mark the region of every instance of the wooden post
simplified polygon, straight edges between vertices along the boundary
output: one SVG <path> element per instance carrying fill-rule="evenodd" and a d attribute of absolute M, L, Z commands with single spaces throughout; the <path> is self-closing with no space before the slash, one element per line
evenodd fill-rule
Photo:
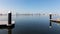
<path fill-rule="evenodd" d="M 52 14 L 48 15 L 50 16 L 50 19 L 52 19 Z"/>
<path fill-rule="evenodd" d="M 12 13 L 10 11 L 8 14 L 8 24 L 11 24 L 11 17 Z"/>

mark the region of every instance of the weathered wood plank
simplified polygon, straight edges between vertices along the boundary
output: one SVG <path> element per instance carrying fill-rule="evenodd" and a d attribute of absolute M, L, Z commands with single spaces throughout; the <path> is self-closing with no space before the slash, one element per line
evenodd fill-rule
<path fill-rule="evenodd" d="M 8 21 L 0 21 L 0 25 L 7 25 L 8 27 L 8 24 L 9 26 Z M 13 21 L 12 20 L 11 25 L 16 23 L 14 22 L 16 21 Z"/>

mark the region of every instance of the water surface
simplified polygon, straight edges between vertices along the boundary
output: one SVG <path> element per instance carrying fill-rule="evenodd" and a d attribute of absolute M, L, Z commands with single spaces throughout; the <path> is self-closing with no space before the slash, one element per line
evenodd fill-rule
<path fill-rule="evenodd" d="M 0 27 L 0 34 L 56 34 L 60 34 L 60 24 L 59 23 L 51 22 L 50 23 L 49 16 L 41 15 L 39 16 L 17 16 L 14 18 L 13 16 L 12 20 L 15 20 L 15 27 L 12 29 L 3 29 L 5 28 L 1 29 Z M 1 18 L 0 16 L 0 21 L 3 20 L 8 20 L 6 15 L 5 17 L 4 15 L 4 18 Z M 59 16 L 53 16 L 55 17 L 51 17 L 54 18 L 59 18 Z M 51 27 L 52 28 L 49 27 L 50 25 Z M 4 32 L 5 33 L 3 33 L 3 32 Z"/>

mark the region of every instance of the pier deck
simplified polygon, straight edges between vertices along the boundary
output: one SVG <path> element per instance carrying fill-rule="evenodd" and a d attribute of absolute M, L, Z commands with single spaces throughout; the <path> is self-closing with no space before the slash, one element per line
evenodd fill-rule
<path fill-rule="evenodd" d="M 50 19 L 50 21 L 55 22 L 56 22 L 60 23 L 60 20 L 56 19 Z"/>
<path fill-rule="evenodd" d="M 16 21 L 12 21 L 11 24 L 8 24 L 8 21 L 0 21 L 0 26 L 7 25 L 5 26 L 10 26 L 16 23 L 14 22 Z"/>

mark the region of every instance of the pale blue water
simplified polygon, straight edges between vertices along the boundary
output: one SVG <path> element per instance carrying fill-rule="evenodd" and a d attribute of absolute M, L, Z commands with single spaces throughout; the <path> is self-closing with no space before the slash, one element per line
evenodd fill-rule
<path fill-rule="evenodd" d="M 11 30 L 10 34 L 60 34 L 60 24 L 53 22 L 51 22 L 52 26 L 51 24 L 52 28 L 49 28 L 50 23 L 49 18 L 49 16 L 42 15 L 40 16 L 17 16 L 11 20 L 15 20 L 15 27 L 12 29 Z M 8 29 L 0 29 L 0 34 L 9 34 L 8 31 Z M 5 19 L 0 18 L 2 19 L 0 20 L 7 20 L 7 17 L 5 15 Z M 59 16 L 55 16 L 52 18 L 59 18 Z"/>

